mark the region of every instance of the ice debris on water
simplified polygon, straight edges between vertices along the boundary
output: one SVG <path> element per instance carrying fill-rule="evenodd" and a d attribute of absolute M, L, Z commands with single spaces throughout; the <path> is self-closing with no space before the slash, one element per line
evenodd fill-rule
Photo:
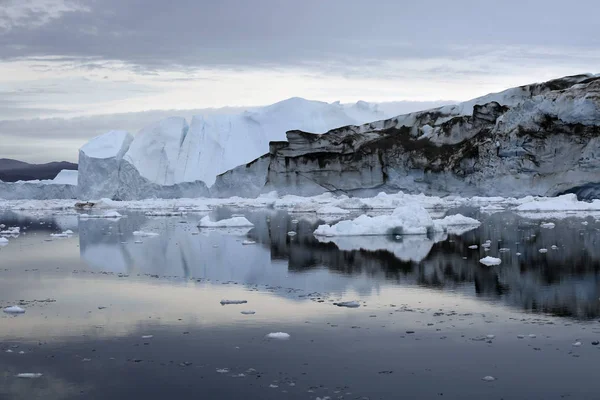
<path fill-rule="evenodd" d="M 246 310 L 248 311 L 241 311 L 241 314 L 248 315 L 253 315 L 257 312 L 250 310 Z"/>
<path fill-rule="evenodd" d="M 25 309 L 22 308 L 18 306 L 11 306 L 3 309 L 3 310 L 5 313 L 14 314 L 21 314 L 25 313 Z"/>
<path fill-rule="evenodd" d="M 30 379 L 31 379 L 39 378 L 44 375 L 41 373 L 20 373 L 16 375 L 17 378 Z"/>
<path fill-rule="evenodd" d="M 356 308 L 360 307 L 360 303 L 357 301 L 344 301 L 346 302 L 342 302 L 332 303 L 335 305 L 339 307 Z"/>
<path fill-rule="evenodd" d="M 548 251 L 548 249 L 544 248 L 542 248 L 538 250 L 540 254 L 541 253 L 547 253 Z"/>
<path fill-rule="evenodd" d="M 153 335 L 144 335 L 140 338 L 144 339 L 148 339 L 153 338 Z"/>
<path fill-rule="evenodd" d="M 251 245 L 256 244 L 256 241 L 250 240 L 244 240 L 242 243 L 242 245 Z"/>
<path fill-rule="evenodd" d="M 488 256 L 487 256 L 484 258 L 480 259 L 480 263 L 481 263 L 487 266 L 496 266 L 501 264 L 501 259 Z"/>
<path fill-rule="evenodd" d="M 224 299 L 220 301 L 221 306 L 222 305 L 231 305 L 240 304 L 244 304 L 248 302 L 247 300 L 228 300 Z"/>
<path fill-rule="evenodd" d="M 540 225 L 541 228 L 544 228 L 551 229 L 555 227 L 555 223 L 549 222 L 542 222 Z"/>
<path fill-rule="evenodd" d="M 159 234 L 154 232 L 142 231 L 134 231 L 133 234 L 134 236 L 147 237 L 152 237 L 159 236 Z"/>
<path fill-rule="evenodd" d="M 287 333 L 281 332 L 273 332 L 275 333 L 270 333 L 266 335 L 266 338 L 270 339 L 285 340 L 289 339 L 290 337 L 291 336 Z"/>
<path fill-rule="evenodd" d="M 486 376 L 482 378 L 482 380 L 487 382 L 491 382 L 496 380 L 496 378 L 492 376 Z"/>
<path fill-rule="evenodd" d="M 557 250 L 558 248 L 558 246 L 554 245 L 552 245 L 551 248 L 553 250 Z"/>
<path fill-rule="evenodd" d="M 9 240 L 3 237 L 0 237 L 0 246 L 4 246 L 8 244 L 9 242 Z"/>
<path fill-rule="evenodd" d="M 289 236 L 293 236 L 292 237 L 297 235 L 298 234 L 294 231 L 290 231 L 286 234 Z"/>
<path fill-rule="evenodd" d="M 572 346 L 577 347 L 579 347 L 583 344 L 579 341 L 575 342 L 572 344 Z"/>
<path fill-rule="evenodd" d="M 253 227 L 254 225 L 248 220 L 244 217 L 235 217 L 227 219 L 216 221 L 212 221 L 209 216 L 204 216 L 198 224 L 198 227 L 203 228 L 220 228 L 243 227 Z"/>
<path fill-rule="evenodd" d="M 467 248 L 472 249 L 478 249 L 478 245 L 471 245 Z"/>
<path fill-rule="evenodd" d="M 534 334 L 529 334 L 528 337 L 531 338 L 535 338 L 538 337 Z"/>

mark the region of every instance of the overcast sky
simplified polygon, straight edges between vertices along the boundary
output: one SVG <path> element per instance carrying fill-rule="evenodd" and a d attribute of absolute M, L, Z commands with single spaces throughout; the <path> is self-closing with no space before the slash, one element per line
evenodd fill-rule
<path fill-rule="evenodd" d="M 584 72 L 600 73 L 599 0 L 506 0 L 500 1 L 460 0 L 113 0 L 0 0 L 0 156 L 35 161 L 62 159 L 76 160 L 78 147 L 106 126 L 107 120 L 122 125 L 111 128 L 139 129 L 136 117 L 152 118 L 152 114 L 138 112 L 152 110 L 196 110 L 211 107 L 264 105 L 294 96 L 326 101 L 408 101 L 416 109 L 438 100 L 464 100 L 504 88 Z"/>

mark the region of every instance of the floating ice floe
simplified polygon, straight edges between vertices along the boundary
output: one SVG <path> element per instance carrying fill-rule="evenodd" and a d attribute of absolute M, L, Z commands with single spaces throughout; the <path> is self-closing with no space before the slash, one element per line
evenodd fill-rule
<path fill-rule="evenodd" d="M 455 226 L 470 227 L 469 230 L 479 226 L 480 222 L 476 220 L 463 216 L 459 214 L 446 217 L 440 220 L 433 220 L 427 210 L 421 206 L 416 204 L 410 204 L 395 209 L 392 215 L 384 215 L 371 217 L 366 215 L 362 215 L 353 220 L 348 220 L 339 222 L 333 225 L 321 225 L 313 232 L 317 236 L 358 236 L 381 235 L 424 235 L 429 233 L 450 231 Z"/>
<path fill-rule="evenodd" d="M 480 259 L 480 263 L 481 263 L 487 266 L 496 266 L 501 264 L 501 259 L 488 256 L 487 256 L 484 258 Z"/>
<path fill-rule="evenodd" d="M 335 305 L 339 307 L 356 308 L 360 307 L 360 303 L 357 301 L 344 301 L 346 302 L 342 302 L 332 303 Z"/>
<path fill-rule="evenodd" d="M 10 314 L 21 314 L 25 313 L 26 310 L 16 305 L 14 306 L 7 307 L 3 309 L 4 312 Z"/>
<path fill-rule="evenodd" d="M 146 216 L 155 217 L 161 217 L 166 216 L 164 217 L 178 216 L 182 216 L 186 214 L 186 212 L 182 211 L 149 211 L 145 213 Z"/>
<path fill-rule="evenodd" d="M 290 337 L 291 336 L 287 333 L 281 332 L 273 332 L 275 333 L 270 333 L 266 335 L 266 338 L 270 339 L 285 340 L 289 339 Z"/>
<path fill-rule="evenodd" d="M 470 249 L 478 249 L 478 245 L 471 245 L 467 247 Z"/>
<path fill-rule="evenodd" d="M 221 306 L 222 305 L 227 305 L 244 304 L 249 302 L 246 300 L 224 300 L 226 299 L 220 301 Z"/>
<path fill-rule="evenodd" d="M 297 232 L 293 231 L 289 231 L 287 234 L 287 235 L 292 237 L 297 235 Z"/>
<path fill-rule="evenodd" d="M 555 227 L 555 223 L 549 222 L 542 222 L 540 225 L 541 228 L 553 229 Z"/>
<path fill-rule="evenodd" d="M 153 338 L 153 335 L 144 335 L 140 337 L 143 339 L 148 339 Z"/>
<path fill-rule="evenodd" d="M 0 247 L 8 245 L 9 241 L 9 240 L 4 237 L 0 237 Z"/>
<path fill-rule="evenodd" d="M 496 378 L 492 376 L 486 376 L 482 378 L 482 380 L 488 382 L 492 382 L 496 380 Z"/>
<path fill-rule="evenodd" d="M 44 375 L 41 373 L 20 373 L 16 375 L 17 378 L 28 379 L 34 379 L 39 378 Z"/>
<path fill-rule="evenodd" d="M 549 250 L 545 248 L 541 248 L 537 251 L 539 251 L 539 253 L 547 253 L 548 251 Z"/>
<path fill-rule="evenodd" d="M 242 245 L 252 245 L 256 244 L 256 241 L 250 240 L 244 240 L 242 243 Z"/>
<path fill-rule="evenodd" d="M 241 314 L 246 315 L 253 315 L 257 312 L 250 310 L 246 310 L 248 311 L 241 311 Z"/>
<path fill-rule="evenodd" d="M 553 250 L 557 250 L 558 248 L 558 246 L 554 245 L 552 245 L 551 248 Z"/>
<path fill-rule="evenodd" d="M 572 344 L 572 346 L 577 347 L 579 347 L 583 344 L 579 341 L 575 342 Z"/>
<path fill-rule="evenodd" d="M 134 231 L 133 234 L 134 236 L 145 237 L 154 237 L 159 236 L 159 234 L 155 232 L 141 231 Z"/>
<path fill-rule="evenodd" d="M 254 225 L 249 220 L 244 217 L 234 217 L 217 221 L 212 221 L 209 216 L 204 216 L 198 224 L 198 227 L 203 228 L 227 228 L 231 227 L 235 228 L 240 227 L 253 227 Z"/>
<path fill-rule="evenodd" d="M 115 210 L 109 210 L 101 214 L 89 214 L 85 213 L 79 214 L 79 218 L 82 219 L 118 219 L 122 217 L 120 213 Z"/>
<path fill-rule="evenodd" d="M 317 210 L 316 212 L 319 216 L 319 214 L 328 215 L 345 215 L 350 213 L 350 211 L 334 206 L 325 206 L 318 209 Z"/>
<path fill-rule="evenodd" d="M 50 234 L 51 237 L 63 238 L 67 238 L 72 236 L 74 231 L 68 230 L 65 231 L 61 232 L 63 233 Z"/>
<path fill-rule="evenodd" d="M 0 230 L 0 235 L 6 235 L 4 236 L 13 235 L 19 235 L 20 233 L 20 227 L 10 227 L 6 229 L 1 231 Z"/>
<path fill-rule="evenodd" d="M 548 197 L 540 198 L 529 197 L 524 199 L 530 200 L 520 205 L 515 208 L 515 211 L 535 211 L 539 212 L 552 211 L 600 211 L 600 200 L 596 200 L 589 202 L 578 201 L 576 194 L 566 194 L 562 196 L 547 198 Z"/>

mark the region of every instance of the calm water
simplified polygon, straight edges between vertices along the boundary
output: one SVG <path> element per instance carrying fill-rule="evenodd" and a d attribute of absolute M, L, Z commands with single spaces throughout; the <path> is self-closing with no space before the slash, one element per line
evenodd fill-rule
<path fill-rule="evenodd" d="M 0 223 L 21 227 L 23 233 L 0 250 L 0 306 L 20 304 L 27 312 L 20 316 L 0 315 L 0 399 L 163 399 L 171 397 L 217 399 L 469 399 L 598 399 L 597 366 L 600 361 L 600 347 L 591 343 L 600 339 L 600 224 L 592 218 L 573 218 L 557 221 L 554 229 L 539 228 L 540 221 L 524 219 L 510 213 L 487 215 L 468 210 L 457 210 L 484 222 L 480 228 L 461 235 L 395 238 L 345 238 L 324 244 L 311 235 L 319 219 L 273 211 L 243 212 L 256 228 L 239 231 L 197 230 L 200 214 L 174 217 L 148 217 L 134 212 L 119 220 L 80 220 L 74 215 L 28 215 L 6 212 L 0 215 Z M 485 254 L 502 258 L 502 266 L 488 268 L 478 262 Z M 50 234 L 68 229 L 75 231 L 71 238 L 50 238 Z M 270 332 L 287 332 L 290 340 L 265 339 Z M 359 300 L 360 308 L 337 307 L 334 302 Z M 38 379 L 17 379 L 16 373 L 44 373 Z M 221 299 L 246 300 L 246 304 L 221 306 Z M 159 233 L 156 237 L 132 236 L 138 230 Z M 216 210 L 216 218 L 230 217 L 232 210 Z M 468 248 L 491 240 L 490 250 Z M 493 375 L 495 382 L 481 380 Z M 257 244 L 242 244 L 250 238 Z"/>

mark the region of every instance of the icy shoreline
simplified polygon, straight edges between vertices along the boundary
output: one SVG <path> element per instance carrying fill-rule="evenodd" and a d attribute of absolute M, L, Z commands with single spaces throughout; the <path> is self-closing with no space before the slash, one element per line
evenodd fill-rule
<path fill-rule="evenodd" d="M 483 197 L 469 197 L 452 196 L 442 197 L 406 194 L 401 192 L 393 194 L 380 193 L 376 196 L 367 198 L 349 197 L 345 195 L 336 196 L 330 193 L 309 197 L 291 195 L 279 196 L 274 191 L 255 198 L 230 197 L 225 199 L 209 198 L 151 199 L 131 201 L 114 201 L 109 199 L 93 200 L 87 203 L 83 203 L 76 200 L 0 200 L 0 210 L 55 211 L 75 211 L 80 209 L 89 214 L 102 213 L 108 210 L 175 210 L 179 213 L 184 212 L 208 212 L 219 207 L 244 208 L 269 208 L 285 210 L 292 213 L 314 213 L 320 215 L 324 208 L 344 210 L 357 215 L 367 212 L 384 212 L 411 205 L 418 205 L 428 210 L 444 210 L 460 207 L 473 207 L 480 208 L 482 212 L 491 213 L 506 211 L 512 211 L 532 217 L 536 216 L 552 218 L 559 218 L 575 214 L 579 215 L 583 213 L 600 216 L 600 199 L 589 202 L 578 201 L 575 195 L 569 194 L 552 198 L 527 196 L 523 198 Z"/>

